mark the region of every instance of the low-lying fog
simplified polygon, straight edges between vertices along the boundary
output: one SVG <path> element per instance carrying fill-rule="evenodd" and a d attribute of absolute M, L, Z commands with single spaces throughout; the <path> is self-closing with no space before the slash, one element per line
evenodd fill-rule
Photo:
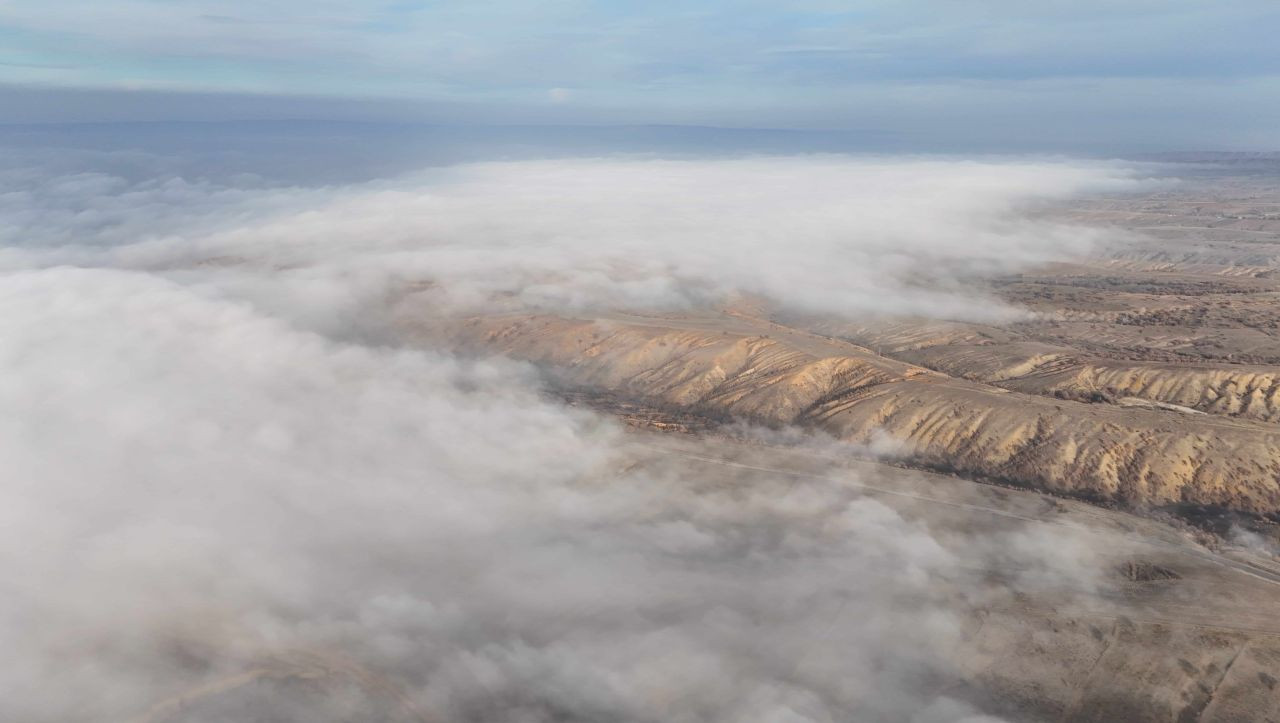
<path fill-rule="evenodd" d="M 164 700 L 298 658 L 350 672 L 348 688 L 311 695 L 282 686 L 190 703 L 180 720 L 351 720 L 688 721 L 985 720 L 981 713 L 928 687 L 949 673 L 937 652 L 954 642 L 965 588 L 956 572 L 1013 553 L 1025 570 L 1053 566 L 1076 575 L 1079 540 L 1012 539 L 1003 531 L 942 540 L 924 524 L 840 484 L 711 474 L 632 448 L 616 423 L 542 395 L 536 370 L 507 360 L 457 360 L 445 349 L 401 348 L 382 316 L 407 288 L 426 293 L 440 314 L 512 309 L 687 308 L 743 291 L 838 314 L 911 313 L 991 321 L 1017 313 L 964 290 L 964 279 L 1089 252 L 1099 232 L 1027 219 L 1020 210 L 1082 194 L 1136 185 L 1135 171 L 1116 164 L 812 156 L 697 161 L 627 158 L 471 163 L 353 185 L 310 187 L 82 172 L 52 152 L 0 169 L 0 640 L 0 719 L 18 721 L 170 720 Z"/>

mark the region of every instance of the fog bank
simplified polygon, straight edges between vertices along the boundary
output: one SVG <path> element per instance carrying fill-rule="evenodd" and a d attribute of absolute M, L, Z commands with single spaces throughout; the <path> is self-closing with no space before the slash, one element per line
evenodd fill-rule
<path fill-rule="evenodd" d="M 998 563 L 1090 585 L 1090 546 L 1070 532 L 942 535 L 844 483 L 699 469 L 634 443 L 612 421 L 547 398 L 533 368 L 500 359 L 460 361 L 444 349 L 403 348 L 381 322 L 401 294 L 422 293 L 439 315 L 510 310 L 680 309 L 751 293 L 834 314 L 908 313 L 991 320 L 1015 314 L 965 290 L 964 280 L 1088 252 L 1099 232 L 1027 219 L 1020 210 L 1083 192 L 1131 187 L 1133 171 L 1108 164 L 816 158 L 698 161 L 619 159 L 468 164 L 351 186 L 289 187 L 10 168 L 0 200 L 0 470 L 0 636 L 11 644 L 0 670 L 0 707 L 6 720 L 347 720 L 984 721 L 972 707 L 925 692 L 953 673 L 940 655 L 961 633 L 958 604 L 985 593 L 968 572 Z M 192 696 L 178 719 L 166 705 L 182 693 L 263 670 L 255 680 L 307 679 L 321 684 L 248 688 L 228 698 Z"/>

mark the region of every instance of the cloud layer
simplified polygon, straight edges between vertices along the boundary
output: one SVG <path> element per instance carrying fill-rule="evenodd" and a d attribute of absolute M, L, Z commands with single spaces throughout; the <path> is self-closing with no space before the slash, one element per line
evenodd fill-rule
<path fill-rule="evenodd" d="M 132 183 L 108 174 L 57 175 L 24 185 L 3 199 L 12 224 L 5 240 L 14 248 L 0 262 L 15 266 L 69 263 L 144 269 L 250 292 L 255 277 L 271 295 L 298 293 L 296 312 L 364 314 L 367 308 L 340 309 L 342 298 L 384 301 L 389 289 L 428 285 L 437 302 L 448 308 L 668 308 L 724 299 L 734 293 L 761 294 L 804 309 L 848 314 L 915 313 L 971 319 L 1005 319 L 1013 312 L 958 286 L 974 275 L 1012 271 L 1051 260 L 1079 257 L 1105 238 L 1097 230 L 1026 219 L 1022 210 L 1084 191 L 1123 190 L 1137 183 L 1130 168 L 1105 164 L 865 159 L 819 156 L 714 161 L 626 160 L 564 160 L 468 164 L 381 182 L 334 188 L 242 188 L 172 179 Z"/>
<path fill-rule="evenodd" d="M 500 362 L 464 364 L 433 354 L 341 345 L 145 273 L 53 268 L 6 278 L 0 288 L 5 348 L 1 456 L 5 465 L 3 556 L 6 589 L 0 619 L 11 652 L 0 672 L 8 715 L 28 721 L 98 720 L 145 712 L 178 691 L 263 666 L 291 672 L 291 655 L 327 656 L 391 678 L 413 706 L 386 713 L 398 720 L 416 710 L 442 720 L 834 720 L 853 710 L 874 718 L 925 710 L 912 680 L 943 669 L 930 654 L 959 633 L 939 586 L 960 562 L 921 526 L 841 485 L 737 485 L 714 470 L 697 475 L 654 459 L 630 473 L 616 468 L 635 458 L 610 424 L 541 399 L 528 369 Z M 279 694 L 256 703 L 288 719 L 341 720 L 345 704 L 321 696 L 320 709 Z M 220 709 L 193 707 L 190 720 L 215 720 Z"/>
<path fill-rule="evenodd" d="M 958 290 L 921 289 L 914 280 L 921 263 L 935 282 L 1032 263 L 1091 243 L 1088 232 L 1019 219 L 1021 204 L 1129 182 L 1127 171 L 1107 166 L 812 158 L 712 162 L 629 160 L 470 165 L 349 188 L 247 188 L 160 178 L 132 182 L 106 175 L 26 173 L 2 199 L 7 230 L 0 279 L 0 546 L 0 635 L 9 645 L 0 673 L 1 718 L 29 721 L 164 720 L 181 691 L 236 690 L 230 695 L 189 695 L 180 720 L 209 721 L 260 714 L 286 720 L 580 720 L 691 721 L 978 720 L 969 707 L 928 694 L 929 682 L 953 674 L 940 654 L 960 633 L 959 601 L 985 593 L 964 572 L 1014 558 L 1016 568 L 1070 573 L 1089 558 L 1082 541 L 934 531 L 841 482 L 699 468 L 632 443 L 611 422 L 544 398 L 533 369 L 502 360 L 460 362 L 444 350 L 402 349 L 380 334 L 378 317 L 409 287 L 429 296 L 439 313 L 498 308 L 689 305 L 745 290 L 842 313 L 942 311 L 981 318 L 990 311 Z M 240 689 L 246 672 L 283 683 Z"/>

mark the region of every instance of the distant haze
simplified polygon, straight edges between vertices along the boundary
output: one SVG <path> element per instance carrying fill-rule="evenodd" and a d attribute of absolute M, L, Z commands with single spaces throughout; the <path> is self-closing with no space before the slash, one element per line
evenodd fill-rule
<path fill-rule="evenodd" d="M 79 5 L 13 0 L 0 5 L 0 123 L 268 119 L 298 119 L 505 125 L 670 125 L 857 131 L 873 143 L 885 137 L 904 150 L 1068 150 L 1110 153 L 1143 150 L 1276 148 L 1280 143 L 1280 53 L 1274 40 L 1280 9 L 1266 0 L 1215 3 L 1204 0 L 1126 0 L 1020 3 L 1001 0 L 955 3 L 920 0 L 778 3 L 716 1 L 695 3 L 563 2 L 373 3 L 358 1 L 239 3 L 216 0 L 170 3 L 133 1 Z"/>

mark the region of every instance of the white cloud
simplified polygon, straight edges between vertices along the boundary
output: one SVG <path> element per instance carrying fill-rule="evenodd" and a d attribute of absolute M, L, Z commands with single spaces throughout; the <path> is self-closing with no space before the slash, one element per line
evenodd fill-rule
<path fill-rule="evenodd" d="M 449 720 L 715 720 L 962 719 L 972 710 L 925 694 L 915 683 L 924 671 L 947 675 L 946 662 L 934 653 L 959 634 L 954 607 L 967 588 L 955 572 L 1019 551 L 1072 571 L 1089 550 L 1074 547 L 1070 566 L 1030 544 L 948 540 L 837 481 L 723 484 L 735 472 L 703 472 L 630 446 L 609 421 L 543 399 L 531 368 L 499 360 L 460 362 L 441 350 L 400 349 L 367 340 L 397 286 L 432 279 L 440 304 L 488 305 L 504 293 L 532 305 L 673 304 L 743 288 L 842 311 L 982 309 L 959 292 L 922 292 L 911 285 L 911 264 L 1010 269 L 1090 241 L 1078 230 L 1019 221 L 1010 212 L 1021 202 L 1124 181 L 1124 171 L 1107 166 L 874 161 L 819 158 L 723 162 L 595 161 L 476 165 L 350 188 L 249 190 L 161 179 L 132 183 L 101 176 L 22 177 L 0 211 L 12 230 L 0 263 L 0 470 L 0 635 L 7 647 L 0 678 L 5 719 L 40 722 L 128 718 L 182 690 L 266 667 L 356 670 L 346 681 L 391 680 L 404 705 Z M 250 701 L 283 716 L 370 718 L 367 693 L 330 694 L 318 712 L 285 695 Z M 237 716 L 191 705 L 193 721 Z"/>
<path fill-rule="evenodd" d="M 214 284 L 271 303 L 283 294 L 299 294 L 297 314 L 316 318 L 336 314 L 341 325 L 369 311 L 358 302 L 384 302 L 389 287 L 432 281 L 430 297 L 447 307 L 679 307 L 742 292 L 762 294 L 798 307 L 842 313 L 921 313 L 982 320 L 1008 318 L 1014 311 L 957 286 L 974 273 L 1013 271 L 1036 263 L 1086 254 L 1103 236 L 1098 230 L 1029 220 L 1019 213 L 1026 206 L 1089 190 L 1133 187 L 1131 170 L 1108 164 L 867 159 L 819 156 L 716 161 L 590 160 L 471 164 L 386 182 L 344 188 L 241 190 L 171 181 L 110 190 L 117 178 L 61 177 L 15 196 L 9 208 L 18 221 L 10 235 L 36 251 L 10 254 L 10 264 L 70 262 L 99 263 L 226 279 Z M 66 245 L 49 253 L 42 240 Z"/>
<path fill-rule="evenodd" d="M 625 455 L 610 424 L 539 399 L 526 369 L 503 363 L 462 364 L 437 355 L 340 345 L 149 274 L 112 270 L 49 269 L 0 277 L 2 356 L 0 459 L 10 480 L 1 496 L 0 557 L 9 594 L 0 605 L 0 626 L 10 650 L 0 672 L 6 709 L 20 720 L 98 720 L 137 712 L 211 673 L 177 666 L 170 657 L 190 648 L 216 671 L 292 651 L 335 650 L 408 686 L 416 706 L 454 720 L 487 720 L 506 716 L 635 719 L 829 720 L 841 709 L 914 707 L 907 683 L 877 670 L 879 656 L 919 634 L 942 640 L 956 632 L 929 582 L 953 565 L 952 554 L 889 509 L 834 486 L 743 494 L 652 460 L 648 469 L 619 476 L 609 471 Z M 893 655 L 905 668 L 932 667 L 924 657 L 905 651 Z M 799 675 L 768 672 L 787 660 L 808 661 Z"/>

